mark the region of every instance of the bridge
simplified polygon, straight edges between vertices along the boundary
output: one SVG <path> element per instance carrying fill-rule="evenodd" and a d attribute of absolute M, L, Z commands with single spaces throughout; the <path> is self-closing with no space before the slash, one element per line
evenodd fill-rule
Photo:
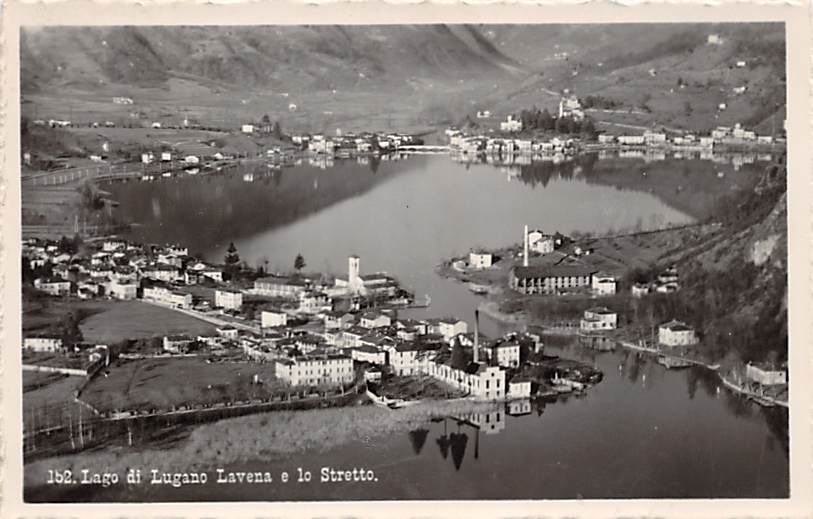
<path fill-rule="evenodd" d="M 414 153 L 446 153 L 450 151 L 450 146 L 434 145 L 405 145 L 397 147 L 397 151 L 404 151 Z"/>

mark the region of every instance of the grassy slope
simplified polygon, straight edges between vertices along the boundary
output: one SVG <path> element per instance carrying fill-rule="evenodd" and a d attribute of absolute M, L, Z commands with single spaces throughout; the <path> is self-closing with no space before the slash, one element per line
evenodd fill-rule
<path fill-rule="evenodd" d="M 111 367 L 109 376 L 96 378 L 83 392 L 83 399 L 102 410 L 168 408 L 185 404 L 206 402 L 215 403 L 234 399 L 239 400 L 255 397 L 264 397 L 282 386 L 275 382 L 273 365 L 241 362 L 237 363 L 228 362 L 208 363 L 198 358 L 177 358 L 173 359 L 155 359 L 123 362 Z M 251 380 L 256 373 L 263 380 L 263 385 L 252 385 Z"/>
<path fill-rule="evenodd" d="M 121 302 L 106 302 L 104 311 L 91 316 L 83 321 L 80 325 L 85 340 L 97 343 L 111 344 L 122 340 L 154 337 L 182 333 L 193 335 L 210 333 L 214 333 L 214 326 L 205 322 L 169 309 L 138 301 L 123 301 Z"/>

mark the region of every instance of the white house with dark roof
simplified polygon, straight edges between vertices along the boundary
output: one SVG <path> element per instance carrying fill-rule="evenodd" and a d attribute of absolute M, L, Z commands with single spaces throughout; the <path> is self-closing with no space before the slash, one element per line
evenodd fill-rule
<path fill-rule="evenodd" d="M 391 325 L 391 318 L 387 315 L 382 313 L 369 311 L 361 315 L 360 326 L 371 329 L 386 327 Z"/>
<path fill-rule="evenodd" d="M 685 323 L 675 320 L 659 325 L 658 340 L 660 344 L 671 347 L 692 345 L 698 343 L 698 338 L 695 330 Z"/>
<path fill-rule="evenodd" d="M 595 307 L 585 310 L 583 317 L 580 322 L 580 329 L 585 332 L 614 330 L 617 326 L 617 313 L 605 307 Z"/>

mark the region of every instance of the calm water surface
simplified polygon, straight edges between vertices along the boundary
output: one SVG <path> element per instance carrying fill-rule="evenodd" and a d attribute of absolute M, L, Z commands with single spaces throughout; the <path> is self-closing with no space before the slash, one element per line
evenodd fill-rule
<path fill-rule="evenodd" d="M 765 165 L 759 163 L 736 170 L 729 165 L 698 160 L 600 160 L 587 156 L 571 163 L 507 169 L 454 163 L 446 157 L 421 157 L 372 165 L 341 162 L 325 170 L 305 165 L 270 173 L 263 165 L 211 176 L 109 184 L 105 188 L 120 202 L 119 217 L 139 224 L 130 235 L 140 241 L 181 243 L 219 263 L 232 240 L 248 265 L 267 264 L 270 270 L 289 271 L 298 252 L 304 255 L 308 270 L 344 273 L 348 254 L 361 255 L 363 272 L 388 271 L 421 296 L 431 295 L 431 309 L 412 312 L 422 315 L 456 315 L 470 320 L 479 299 L 460 284 L 439 278 L 432 270 L 440 261 L 475 246 L 496 247 L 520 242 L 523 224 L 548 231 L 601 233 L 690 223 L 707 215 L 716 199 L 748 184 Z M 513 417 L 500 405 L 489 418 L 491 434 L 456 419 L 428 423 L 417 430 L 355 441 L 338 449 L 301 454 L 285 460 L 257 460 L 234 470 L 302 467 L 317 472 L 320 466 L 365 467 L 375 470 L 380 480 L 371 485 L 248 486 L 170 489 L 146 499 L 271 499 L 567 498 L 586 497 L 777 497 L 788 492 L 787 414 L 753 406 L 717 387 L 716 377 L 700 370 L 670 371 L 626 352 L 595 354 L 570 344 L 551 348 L 566 357 L 585 359 L 603 370 L 606 378 L 585 397 L 532 406 L 531 413 Z M 485 322 L 486 334 L 503 331 L 497 323 Z"/>

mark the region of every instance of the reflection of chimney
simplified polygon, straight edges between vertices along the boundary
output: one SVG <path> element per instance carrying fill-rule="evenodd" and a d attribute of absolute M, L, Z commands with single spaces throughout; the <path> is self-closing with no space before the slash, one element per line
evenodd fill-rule
<path fill-rule="evenodd" d="M 473 357 L 473 361 L 478 364 L 479 360 L 479 310 L 475 310 L 475 325 L 474 336 Z"/>
<path fill-rule="evenodd" d="M 523 240 L 524 244 L 523 255 L 523 266 L 528 268 L 528 249 L 529 245 L 528 240 L 528 227 L 527 223 L 524 227 L 524 235 Z"/>

